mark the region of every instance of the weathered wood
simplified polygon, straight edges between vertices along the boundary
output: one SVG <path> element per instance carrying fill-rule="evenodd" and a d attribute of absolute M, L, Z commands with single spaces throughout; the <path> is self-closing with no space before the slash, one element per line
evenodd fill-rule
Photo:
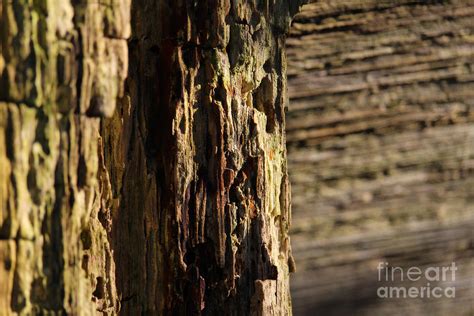
<path fill-rule="evenodd" d="M 299 315 L 389 314 L 394 315 L 415 313 L 441 315 L 452 313 L 463 315 L 472 313 L 474 262 L 473 257 L 474 208 L 473 204 L 474 130 L 473 102 L 474 92 L 474 47 L 471 35 L 474 31 L 474 1 L 425 2 L 421 1 L 320 1 L 304 7 L 294 22 L 287 43 L 290 108 L 287 117 L 287 132 L 293 211 L 292 238 L 298 271 L 294 276 L 292 289 L 295 313 Z M 458 290 L 456 300 L 377 300 L 376 291 L 378 286 L 376 265 L 380 260 L 403 266 L 420 266 L 439 265 L 456 261 L 459 267 L 456 285 Z"/>
<path fill-rule="evenodd" d="M 101 311 L 108 315 L 117 312 L 120 304 L 114 284 L 115 275 L 112 251 L 107 237 L 106 224 L 100 216 L 103 209 L 101 178 L 99 154 L 99 119 L 94 116 L 112 115 L 117 96 L 121 94 L 127 70 L 127 44 L 125 39 L 129 36 L 129 1 L 2 1 L 0 5 L 0 259 L 0 315 L 39 315 L 48 314 L 91 315 Z"/>
<path fill-rule="evenodd" d="M 226 0 L 208 1 L 29 1 L 2 1 L 1 7 L 0 102 L 0 307 L 8 314 L 121 314 L 186 315 L 194 314 L 263 315 L 285 315 L 291 313 L 288 278 L 292 263 L 288 233 L 289 221 L 289 197 L 284 130 L 284 111 L 287 104 L 284 41 L 292 17 L 301 1 L 230 1 Z M 127 76 L 124 95 L 121 83 Z M 118 96 L 118 111 L 114 112 Z"/>
<path fill-rule="evenodd" d="M 129 74 L 126 87 L 127 95 L 121 102 L 114 118 L 103 123 L 105 158 L 112 181 L 111 216 L 113 224 L 111 234 L 117 266 L 117 283 L 123 298 L 122 311 L 127 314 L 187 315 L 191 314 L 260 315 L 285 315 L 291 313 L 288 276 L 292 260 L 288 234 L 289 220 L 289 198 L 284 131 L 284 111 L 287 103 L 284 44 L 285 35 L 289 28 L 291 15 L 298 9 L 298 1 L 188 1 L 176 2 L 143 0 L 134 2 Z"/>

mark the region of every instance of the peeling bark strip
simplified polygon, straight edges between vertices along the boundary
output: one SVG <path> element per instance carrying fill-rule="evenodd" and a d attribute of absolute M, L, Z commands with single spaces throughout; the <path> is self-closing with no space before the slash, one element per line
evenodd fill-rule
<path fill-rule="evenodd" d="M 292 262 L 288 237 L 289 201 L 284 131 L 286 92 L 284 41 L 292 15 L 296 12 L 300 1 L 281 0 L 253 1 L 157 1 L 153 0 L 66 1 L 19 1 L 2 1 L 0 8 L 1 43 L 0 73 L 0 310 L 6 314 L 66 313 L 71 314 L 127 314 L 186 315 L 190 314 L 285 315 L 291 313 L 288 285 L 288 262 Z M 121 86 L 127 74 L 129 68 L 124 96 Z M 128 56 L 126 43 L 131 31 Z M 118 96 L 118 111 L 113 113 Z"/>

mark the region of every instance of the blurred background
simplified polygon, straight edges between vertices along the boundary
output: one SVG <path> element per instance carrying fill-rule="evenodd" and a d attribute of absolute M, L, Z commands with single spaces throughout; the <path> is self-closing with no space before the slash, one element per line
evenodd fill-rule
<path fill-rule="evenodd" d="M 325 0 L 304 6 L 294 22 L 287 42 L 288 80 L 290 103 L 287 119 L 287 138 L 290 174 L 292 185 L 292 242 L 297 271 L 291 276 L 294 315 L 474 315 L 474 1 L 335 1 Z M 456 298 L 377 298 L 377 290 L 380 286 L 377 269 L 379 262 L 388 262 L 391 266 L 428 268 L 449 265 L 455 261 L 457 268 L 455 281 L 438 286 L 456 286 Z M 405 280 L 400 286 L 415 286 Z"/>

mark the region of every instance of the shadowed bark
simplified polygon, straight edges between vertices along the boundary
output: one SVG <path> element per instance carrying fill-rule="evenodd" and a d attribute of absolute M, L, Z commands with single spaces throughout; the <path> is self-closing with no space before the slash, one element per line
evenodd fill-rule
<path fill-rule="evenodd" d="M 288 278 L 288 262 L 292 262 L 288 237 L 289 215 L 289 198 L 284 131 L 284 111 L 287 104 L 286 91 L 284 40 L 290 24 L 290 17 L 298 7 L 285 1 L 241 2 L 218 1 L 198 2 L 137 1 L 132 7 L 132 36 L 130 42 L 130 68 L 126 94 L 113 120 L 105 121 L 102 129 L 106 144 L 105 157 L 113 179 L 112 192 L 119 203 L 112 207 L 112 232 L 118 272 L 117 285 L 126 301 L 122 303 L 122 310 L 128 313 L 149 312 L 166 314 L 217 313 L 238 315 L 290 313 Z M 121 173 L 113 174 L 116 163 L 123 166 Z M 123 247 L 123 245 L 144 245 L 140 247 Z"/>

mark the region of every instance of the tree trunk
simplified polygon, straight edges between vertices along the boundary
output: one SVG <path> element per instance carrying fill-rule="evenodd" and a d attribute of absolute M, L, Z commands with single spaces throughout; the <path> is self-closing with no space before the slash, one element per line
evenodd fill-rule
<path fill-rule="evenodd" d="M 1 33 L 0 80 L 0 310 L 8 314 L 66 313 L 71 314 L 181 314 L 286 315 L 291 313 L 288 276 L 293 267 L 288 234 L 290 218 L 284 128 L 284 111 L 287 104 L 286 90 L 284 41 L 291 17 L 298 8 L 298 1 L 134 1 L 27 1 L 2 1 L 0 16 Z"/>
<path fill-rule="evenodd" d="M 8 314 L 34 315 L 52 312 L 60 314 L 94 314 L 96 310 L 105 312 L 117 310 L 114 263 L 104 220 L 100 217 L 105 207 L 105 188 L 100 157 L 99 119 L 94 116 L 111 115 L 127 72 L 127 43 L 125 38 L 129 37 L 129 2 L 125 0 L 107 4 L 89 3 L 78 1 L 5 1 L 1 2 L 0 111 L 0 309 L 2 315 Z"/>
<path fill-rule="evenodd" d="M 284 37 L 289 28 L 290 16 L 298 8 L 284 1 L 246 2 L 238 4 L 225 1 L 158 3 L 151 1 L 137 1 L 132 8 L 132 37 L 130 41 L 130 69 L 126 95 L 113 119 L 104 123 L 105 156 L 112 179 L 112 190 L 115 202 L 111 208 L 112 232 L 118 270 L 117 284 L 126 300 L 121 309 L 127 313 L 152 312 L 163 314 L 187 314 L 194 313 L 247 315 L 251 313 L 283 315 L 290 313 L 288 278 L 288 263 L 291 259 L 288 234 L 289 216 L 289 198 L 284 131 L 284 111 L 286 104 Z M 140 247 L 124 247 L 124 245 L 144 245 Z M 117 173 L 117 165 L 124 167 Z"/>

